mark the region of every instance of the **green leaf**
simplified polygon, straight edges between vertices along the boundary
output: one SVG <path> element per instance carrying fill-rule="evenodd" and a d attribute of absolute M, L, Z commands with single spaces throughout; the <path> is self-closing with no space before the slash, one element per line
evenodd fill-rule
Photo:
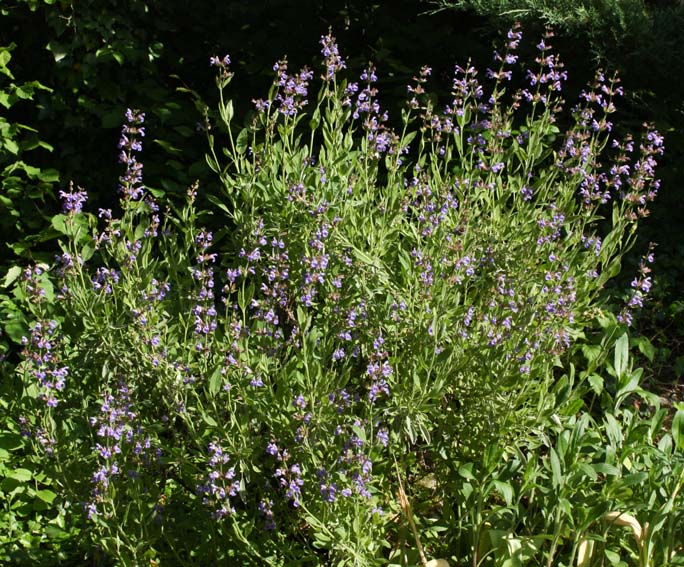
<path fill-rule="evenodd" d="M 54 525 L 50 524 L 45 528 L 46 535 L 51 539 L 60 539 L 67 536 L 67 532 Z"/>
<path fill-rule="evenodd" d="M 203 414 L 203 416 L 202 417 L 205 423 L 212 427 L 218 427 L 218 423 L 211 416 L 207 414 Z"/>
<path fill-rule="evenodd" d="M 9 152 L 14 155 L 17 155 L 19 151 L 19 146 L 17 142 L 7 137 L 4 141 L 4 146 L 7 150 Z"/>
<path fill-rule="evenodd" d="M 50 505 L 58 495 L 54 492 L 46 489 L 44 490 L 40 490 L 36 492 L 36 496 L 42 501 Z"/>
<path fill-rule="evenodd" d="M 45 183 L 55 183 L 60 180 L 59 173 L 56 169 L 48 168 L 50 169 L 41 170 L 38 176 L 39 180 Z M 47 145 L 47 149 L 52 152 L 52 146 Z M 46 147 L 41 141 L 41 147 Z"/>
<path fill-rule="evenodd" d="M 249 143 L 249 132 L 246 128 L 241 131 L 237 137 L 235 147 L 236 145 L 236 150 L 239 155 L 243 155 L 246 151 L 248 147 Z"/>
<path fill-rule="evenodd" d="M 619 379 L 626 371 L 629 358 L 629 342 L 627 333 L 624 333 L 616 342 L 614 356 L 614 368 L 616 373 L 616 377 Z"/>
<path fill-rule="evenodd" d="M 585 344 L 581 346 L 582 352 L 586 359 L 589 364 L 595 362 L 600 356 L 602 349 L 600 345 L 595 345 Z"/>
<path fill-rule="evenodd" d="M 309 122 L 309 126 L 311 130 L 316 130 L 318 127 L 320 123 L 320 108 L 321 107 L 317 106 L 314 112 L 310 121 Z"/>
<path fill-rule="evenodd" d="M 18 449 L 23 446 L 22 439 L 20 435 L 15 433 L 11 433 L 7 432 L 0 435 L 0 448 L 10 451 Z"/>
<path fill-rule="evenodd" d="M 581 463 L 579 466 L 580 470 L 593 481 L 597 479 L 598 477 L 597 473 L 589 464 L 585 463 Z"/>
<path fill-rule="evenodd" d="M 561 485 L 562 479 L 561 465 L 556 450 L 551 446 L 549 456 L 549 460 L 551 468 L 552 476 L 552 484 L 556 489 Z"/>
<path fill-rule="evenodd" d="M 9 478 L 16 480 L 20 482 L 25 482 L 29 481 L 32 477 L 32 472 L 27 469 L 20 468 L 9 472 L 5 475 Z"/>
<path fill-rule="evenodd" d="M 507 505 L 509 506 L 512 504 L 513 496 L 513 490 L 512 486 L 508 483 L 498 480 L 494 480 L 493 483 L 496 489 L 501 495 L 504 499 Z"/>
<path fill-rule="evenodd" d="M 653 362 L 655 355 L 655 348 L 651 341 L 646 337 L 638 337 L 637 346 L 640 352 L 647 358 L 649 362 Z"/>
<path fill-rule="evenodd" d="M 170 143 L 166 141 L 159 139 L 154 139 L 153 142 L 161 147 L 168 153 L 177 156 L 184 154 L 182 150 L 174 146 Z"/>
<path fill-rule="evenodd" d="M 114 59 L 119 65 L 123 65 L 124 61 L 124 56 L 120 52 L 115 50 L 110 47 L 105 47 L 97 50 L 95 54 L 96 58 L 104 61 Z"/>
<path fill-rule="evenodd" d="M 587 377 L 591 388 L 595 394 L 599 395 L 603 392 L 604 386 L 604 378 L 596 374 L 593 374 Z"/>
<path fill-rule="evenodd" d="M 352 429 L 358 438 L 365 443 L 366 441 L 366 434 L 364 430 L 360 427 L 354 425 L 353 424 Z"/>
<path fill-rule="evenodd" d="M 648 479 L 648 473 L 644 472 L 637 473 L 626 475 L 622 478 L 622 481 L 625 486 L 629 486 L 636 485 L 646 482 Z"/>
<path fill-rule="evenodd" d="M 617 476 L 621 473 L 618 468 L 608 463 L 596 463 L 591 465 L 597 473 L 602 474 L 609 476 Z"/>
<path fill-rule="evenodd" d="M 605 426 L 606 433 L 611 445 L 616 446 L 621 446 L 623 438 L 622 432 L 620 426 L 615 418 L 612 414 L 606 414 L 604 422 Z"/>
<path fill-rule="evenodd" d="M 219 104 L 219 112 L 222 120 L 228 128 L 232 119 L 234 114 L 234 110 L 232 100 L 230 100 L 224 104 Z"/>
<path fill-rule="evenodd" d="M 66 57 L 68 52 L 67 48 L 63 46 L 55 41 L 50 41 L 47 46 L 47 49 L 52 52 L 55 62 L 59 62 Z"/>
<path fill-rule="evenodd" d="M 95 250 L 95 246 L 91 243 L 87 243 L 82 247 L 81 251 L 80 255 L 81 255 L 83 261 L 86 262 L 90 259 L 91 259 L 94 254 Z"/>
<path fill-rule="evenodd" d="M 4 328 L 4 332 L 11 340 L 17 344 L 21 344 L 22 338 L 28 335 L 28 329 L 26 325 L 23 320 L 15 319 L 11 319 L 5 323 Z"/>
<path fill-rule="evenodd" d="M 0 67 L 6 67 L 7 65 L 11 59 L 11 54 L 8 49 L 4 47 L 0 47 Z"/>
<path fill-rule="evenodd" d="M 466 463 L 468 464 L 461 465 L 458 470 L 458 474 L 463 478 L 469 480 L 475 480 L 475 476 L 472 471 L 473 467 L 473 463 Z"/>
<path fill-rule="evenodd" d="M 222 368 L 220 366 L 215 369 L 210 378 L 208 386 L 209 392 L 212 397 L 216 395 L 219 391 L 221 387 L 223 380 L 221 372 Z"/>
<path fill-rule="evenodd" d="M 8 270 L 4 280 L 3 287 L 7 288 L 19 277 L 22 272 L 22 268 L 19 266 L 12 266 Z"/>
<path fill-rule="evenodd" d="M 680 451 L 684 452 L 684 407 L 679 407 L 679 408 L 674 417 L 672 425 L 672 436 L 676 446 Z M 684 406 L 684 404 L 679 404 L 679 406 Z"/>
<path fill-rule="evenodd" d="M 63 214 L 59 214 L 52 217 L 51 222 L 52 227 L 57 231 L 62 234 L 67 235 L 69 231 L 68 230 L 66 224 L 67 217 Z"/>

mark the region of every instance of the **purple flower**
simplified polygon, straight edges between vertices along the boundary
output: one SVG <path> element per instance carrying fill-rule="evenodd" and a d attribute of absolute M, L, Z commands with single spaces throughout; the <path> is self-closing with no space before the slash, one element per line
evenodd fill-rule
<path fill-rule="evenodd" d="M 300 394 L 295 398 L 293 403 L 296 408 L 302 409 L 306 408 L 307 404 L 306 400 L 303 395 Z"/>
<path fill-rule="evenodd" d="M 63 213 L 73 215 L 82 212 L 82 206 L 88 197 L 87 192 L 81 189 L 78 191 L 74 192 L 73 187 L 73 183 L 70 184 L 69 192 L 60 191 L 59 194 L 63 201 Z"/>
<path fill-rule="evenodd" d="M 331 503 L 335 501 L 336 497 L 337 487 L 335 483 L 329 485 L 323 484 L 320 485 L 320 492 L 322 497 L 325 502 Z"/>
<path fill-rule="evenodd" d="M 383 428 L 378 431 L 376 435 L 377 440 L 385 447 L 388 445 L 389 439 L 389 435 L 388 430 Z"/>
<path fill-rule="evenodd" d="M 346 65 L 343 59 L 341 58 L 335 38 L 330 34 L 321 37 L 320 42 L 322 48 L 321 52 L 325 59 L 324 61 L 326 68 L 325 80 L 329 80 L 333 79 L 338 71 L 346 68 Z"/>
<path fill-rule="evenodd" d="M 144 122 L 144 114 L 134 110 L 128 109 L 126 113 L 127 124 L 123 125 L 119 146 L 122 150 L 119 159 L 120 162 L 126 164 L 126 170 L 124 174 L 119 180 L 119 190 L 123 193 L 125 200 L 138 200 L 143 196 L 142 175 L 143 165 L 136 160 L 135 153 L 142 150 L 142 145 L 139 139 L 145 136 L 145 131 L 142 125 Z"/>
<path fill-rule="evenodd" d="M 210 57 L 210 66 L 214 66 L 218 67 L 227 68 L 231 63 L 229 55 L 225 55 L 222 59 L 217 56 Z"/>

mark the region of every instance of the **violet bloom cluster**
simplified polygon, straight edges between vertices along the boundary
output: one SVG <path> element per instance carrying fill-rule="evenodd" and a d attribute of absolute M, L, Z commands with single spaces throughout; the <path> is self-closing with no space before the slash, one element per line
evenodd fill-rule
<path fill-rule="evenodd" d="M 148 324 L 148 315 L 154 311 L 156 305 L 160 303 L 164 299 L 171 289 L 170 283 L 166 281 L 159 281 L 155 278 L 151 279 L 148 289 L 141 291 L 141 299 L 145 309 L 140 310 L 134 309 L 132 313 L 138 323 L 143 327 Z"/>
<path fill-rule="evenodd" d="M 333 80 L 338 71 L 345 69 L 346 65 L 344 59 L 340 56 L 338 46 L 335 38 L 330 34 L 321 37 L 320 42 L 322 48 L 321 52 L 325 59 L 324 60 L 326 71 L 324 78 L 327 81 Z"/>
<path fill-rule="evenodd" d="M 101 267 L 96 270 L 96 272 L 91 279 L 93 287 L 96 291 L 102 291 L 106 294 L 111 294 L 113 290 L 112 285 L 118 284 L 120 277 L 120 272 L 113 268 L 109 269 L 105 267 Z"/>
<path fill-rule="evenodd" d="M 302 477 L 302 472 L 300 464 L 295 463 L 290 466 L 281 466 L 275 470 L 274 475 L 280 485 L 285 491 L 285 496 L 292 504 L 296 508 L 301 505 L 302 492 L 301 490 L 304 485 L 304 481 Z"/>
<path fill-rule="evenodd" d="M 458 208 L 458 202 L 452 191 L 448 190 L 441 195 L 434 192 L 425 176 L 416 172 L 410 182 L 405 181 L 409 200 L 405 200 L 404 211 L 416 221 L 423 237 L 429 237 L 436 233 L 444 222 L 448 218 L 449 212 Z"/>
<path fill-rule="evenodd" d="M 223 88 L 228 85 L 234 74 L 230 70 L 231 59 L 228 54 L 222 57 L 212 56 L 209 61 L 210 66 L 218 68 L 219 73 L 216 79 L 219 88 Z"/>
<path fill-rule="evenodd" d="M 630 298 L 627 303 L 623 308 L 617 318 L 620 323 L 631 326 L 633 322 L 633 314 L 635 310 L 643 307 L 645 298 L 650 291 L 652 284 L 651 278 L 648 274 L 652 271 L 648 264 L 654 263 L 654 256 L 653 249 L 655 245 L 651 242 L 648 252 L 640 261 L 638 272 L 638 276 L 630 283 L 633 290 Z"/>
<path fill-rule="evenodd" d="M 69 192 L 61 191 L 60 190 L 59 195 L 63 202 L 63 206 L 62 210 L 64 214 L 73 215 L 82 212 L 83 205 L 89 196 L 86 191 L 80 188 L 78 191 L 74 191 L 73 183 L 70 183 Z"/>
<path fill-rule="evenodd" d="M 337 460 L 340 474 L 352 481 L 351 487 L 346 487 L 339 491 L 341 495 L 347 497 L 351 496 L 354 492 L 365 498 L 371 498 L 372 495 L 370 491 L 369 486 L 372 480 L 372 470 L 373 464 L 369 456 L 365 453 L 364 449 L 366 442 L 353 432 L 346 441 L 341 454 Z M 354 426 L 358 428 L 362 428 L 363 424 L 359 419 L 354 421 Z"/>
<path fill-rule="evenodd" d="M 122 193 L 124 200 L 138 201 L 143 196 L 144 190 L 142 183 L 142 174 L 143 164 L 137 161 L 136 154 L 142 150 L 142 144 L 141 139 L 146 134 L 143 125 L 145 117 L 144 113 L 128 109 L 126 113 L 126 123 L 122 128 L 122 132 L 119 144 L 120 151 L 119 158 L 119 162 L 126 165 L 126 170 L 123 176 L 119 180 L 119 191 Z"/>
<path fill-rule="evenodd" d="M 150 452 L 152 445 L 150 437 L 145 435 L 137 420 L 137 415 L 133 410 L 130 388 L 122 381 L 114 394 L 108 393 L 104 395 L 99 414 L 90 419 L 90 425 L 95 429 L 97 441 L 94 449 L 100 463 L 99 467 L 93 474 L 91 500 L 86 503 L 85 508 L 89 519 L 99 513 L 99 507 L 108 496 L 111 483 L 121 474 L 125 462 L 128 469 L 124 471 L 129 478 L 137 479 L 139 466 L 151 464 Z M 162 454 L 158 448 L 155 453 L 158 460 Z"/>
<path fill-rule="evenodd" d="M 33 303 L 38 304 L 44 301 L 46 294 L 45 290 L 40 281 L 44 274 L 43 270 L 39 265 L 26 267 L 22 274 L 22 281 L 28 297 Z"/>
<path fill-rule="evenodd" d="M 194 319 L 195 333 L 197 337 L 196 350 L 201 351 L 208 349 L 208 338 L 215 330 L 217 325 L 216 320 L 217 313 L 214 298 L 214 275 L 212 265 L 216 260 L 216 254 L 207 252 L 213 240 L 212 232 L 202 231 L 194 239 L 199 253 L 196 258 L 197 266 L 192 269 L 192 276 L 199 284 L 199 289 L 196 295 L 192 312 Z"/>
<path fill-rule="evenodd" d="M 238 495 L 241 483 L 236 478 L 235 466 L 230 466 L 230 457 L 216 439 L 209 444 L 210 457 L 208 462 L 209 468 L 203 483 L 197 485 L 197 493 L 202 496 L 203 504 L 211 508 L 213 518 L 219 520 L 235 511 L 230 499 Z"/>
<path fill-rule="evenodd" d="M 274 519 L 273 504 L 274 506 L 273 500 L 269 499 L 267 500 L 261 500 L 258 505 L 258 511 L 260 515 L 264 522 L 264 529 L 268 531 L 273 531 L 278 527 Z"/>
<path fill-rule="evenodd" d="M 290 259 L 286 244 L 282 237 L 266 238 L 263 220 L 259 219 L 250 236 L 251 245 L 240 250 L 239 256 L 247 262 L 239 269 L 229 269 L 226 274 L 229 282 L 224 289 L 224 293 L 235 291 L 235 282 L 242 274 L 255 276 L 259 284 L 261 294 L 259 299 L 254 298 L 250 304 L 253 321 L 259 321 L 264 325 L 256 325 L 252 332 L 256 335 L 268 338 L 262 344 L 267 345 L 271 353 L 284 342 L 284 313 L 288 307 L 290 294 L 289 290 L 290 280 Z"/>
<path fill-rule="evenodd" d="M 564 66 L 555 55 L 548 52 L 553 48 L 545 41 L 554 36 L 551 32 L 547 32 L 544 38 L 537 44 L 537 48 L 540 54 L 535 60 L 539 65 L 539 70 L 535 73 L 529 69 L 527 72 L 527 78 L 530 86 L 534 91 L 533 93 L 528 89 L 523 89 L 521 93 L 522 97 L 529 102 L 535 103 L 540 102 L 546 105 L 552 103 L 552 98 L 551 93 L 562 91 L 562 83 L 567 80 L 567 72 L 563 71 Z M 561 111 L 560 101 L 551 108 L 553 112 Z"/>
<path fill-rule="evenodd" d="M 300 463 L 288 464 L 291 456 L 287 449 L 280 449 L 275 441 L 272 440 L 267 444 L 266 453 L 274 458 L 279 464 L 275 470 L 273 476 L 280 487 L 285 490 L 285 495 L 295 508 L 301 506 L 302 488 L 304 485 L 303 472 Z"/>
<path fill-rule="evenodd" d="M 389 385 L 387 381 L 393 374 L 393 370 L 388 360 L 389 355 L 384 346 L 384 337 L 378 336 L 373 343 L 373 349 L 369 356 L 369 361 L 367 366 L 366 373 L 371 379 L 368 398 L 371 403 L 375 403 L 378 398 L 382 395 L 389 396 L 390 394 Z"/>
<path fill-rule="evenodd" d="M 296 116 L 301 109 L 309 103 L 307 99 L 309 82 L 313 77 L 313 72 L 305 67 L 297 74 L 289 75 L 288 71 L 287 60 L 281 60 L 274 65 L 273 69 L 277 74 L 276 85 L 280 88 L 274 100 L 277 106 L 277 112 L 283 115 L 290 117 Z M 257 108 L 263 110 L 268 106 L 262 101 L 257 101 Z"/>
<path fill-rule="evenodd" d="M 330 263 L 330 256 L 325 251 L 326 242 L 330 235 L 332 226 L 324 221 L 316 230 L 313 236 L 308 242 L 311 252 L 301 258 L 304 269 L 300 301 L 304 307 L 311 307 L 318 293 L 318 289 L 325 281 L 326 274 Z"/>
<path fill-rule="evenodd" d="M 477 101 L 481 99 L 484 93 L 483 87 L 479 82 L 477 78 L 478 70 L 469 64 L 464 68 L 458 65 L 455 66 L 454 75 L 452 82 L 452 102 L 448 110 L 459 118 L 464 116 L 469 101 L 473 100 Z"/>
<path fill-rule="evenodd" d="M 62 365 L 58 355 L 59 349 L 58 323 L 54 321 L 39 321 L 34 324 L 30 331 L 30 336 L 21 338 L 24 346 L 23 355 L 27 362 L 31 374 L 38 384 L 40 391 L 40 397 L 48 407 L 55 408 L 58 404 L 58 396 L 64 390 L 69 372 L 68 366 Z"/>
<path fill-rule="evenodd" d="M 217 57 L 219 56 L 214 56 L 210 57 L 210 66 L 219 67 L 217 68 L 226 69 L 230 66 L 231 62 L 229 55 L 225 55 L 223 58 Z"/>
<path fill-rule="evenodd" d="M 631 210 L 626 212 L 627 219 L 631 221 L 647 217 L 650 213 L 647 205 L 655 199 L 661 182 L 655 178 L 655 169 L 657 165 L 656 157 L 664 153 L 663 137 L 650 124 L 643 124 L 646 131 L 644 138 L 639 146 L 640 155 L 634 164 L 631 173 L 621 194 L 622 199 L 631 205 Z"/>
<path fill-rule="evenodd" d="M 494 60 L 500 64 L 500 68 L 497 72 L 491 69 L 486 70 L 487 77 L 494 79 L 498 82 L 501 81 L 510 81 L 512 77 L 512 71 L 506 67 L 515 64 L 518 60 L 518 55 L 515 54 L 523 35 L 518 24 L 507 32 L 506 52 L 502 55 L 495 51 L 494 54 Z"/>
<path fill-rule="evenodd" d="M 372 85 L 378 81 L 374 66 L 369 66 L 360 76 L 361 82 L 365 83 L 365 87 L 358 93 L 352 115 L 355 120 L 363 117 L 363 127 L 366 133 L 366 137 L 372 149 L 372 156 L 377 159 L 383 154 L 395 154 L 395 147 L 399 137 L 386 125 L 389 118 L 387 111 L 382 112 L 377 98 L 378 90 Z"/>

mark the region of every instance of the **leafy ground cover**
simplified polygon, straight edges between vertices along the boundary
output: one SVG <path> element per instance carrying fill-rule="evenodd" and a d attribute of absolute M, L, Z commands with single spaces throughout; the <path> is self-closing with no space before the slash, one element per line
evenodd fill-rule
<path fill-rule="evenodd" d="M 436 565 L 675 565 L 684 563 L 681 492 L 684 481 L 684 406 L 661 408 L 659 398 L 642 388 L 642 370 L 633 366 L 631 351 L 651 355 L 647 341 L 629 338 L 628 327 L 652 285 L 653 250 L 645 249 L 624 304 L 608 305 L 603 287 L 617 275 L 659 185 L 654 173 L 664 140 L 651 126 L 627 136 L 614 133 L 611 117 L 621 94 L 618 81 L 601 73 L 570 103 L 562 99 L 566 74 L 548 36 L 534 42 L 535 60 L 519 61 L 520 30 L 512 28 L 488 70 L 456 66 L 447 102 L 428 95 L 431 70 L 424 66 L 410 85 L 398 129 L 379 101 L 376 70 L 370 65 L 356 78 L 330 35 L 321 38 L 323 65 L 293 71 L 286 60 L 277 61 L 269 95 L 255 101 L 251 121 L 239 125 L 228 93 L 233 77 L 229 56 L 213 56 L 219 105 L 205 112 L 208 166 L 216 176 L 213 185 L 192 184 L 183 199 L 173 199 L 144 185 L 140 154 L 150 132 L 143 111 L 128 110 L 119 145 L 120 176 L 118 205 L 89 212 L 87 191 L 74 186 L 59 192 L 64 210 L 50 220 L 62 248 L 56 260 L 14 267 L 4 277 L 22 356 L 3 362 L 3 433 L 0 439 L 3 503 L 3 561 L 19 564 L 90 561 L 96 564 Z"/>

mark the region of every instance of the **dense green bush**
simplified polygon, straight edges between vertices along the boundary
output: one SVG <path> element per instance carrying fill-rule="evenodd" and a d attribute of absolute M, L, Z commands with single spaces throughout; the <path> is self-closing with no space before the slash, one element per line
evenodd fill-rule
<path fill-rule="evenodd" d="M 425 91 L 431 70 L 425 67 L 411 84 L 401 129 L 395 130 L 379 102 L 374 67 L 364 70 L 358 83 L 344 78 L 345 63 L 332 37 L 323 37 L 322 85 L 316 102 L 307 97 L 314 71 L 293 72 L 280 60 L 269 96 L 256 101 L 252 124 L 241 129 L 225 92 L 233 77 L 229 57 L 214 57 L 220 101 L 215 121 L 208 114 L 209 165 L 220 181 L 220 192 L 192 184 L 182 204 L 146 188 L 138 155 L 151 132 L 142 112 L 129 110 L 120 139 L 119 209 L 87 213 L 88 192 L 76 187 L 61 191 L 64 212 L 51 218 L 63 249 L 55 262 L 11 269 L 6 280 L 30 322 L 17 372 L 6 379 L 9 450 L 33 465 L 5 471 L 2 486 L 46 503 L 45 521 L 89 541 L 82 554 L 124 565 L 234 563 L 357 565 L 426 563 L 425 554 L 485 565 L 570 564 L 586 537 L 598 541 L 601 517 L 639 502 L 658 517 L 669 542 L 680 535 L 674 502 L 681 484 L 682 413 L 677 413 L 668 444 L 645 436 L 627 468 L 643 472 L 655 459 L 673 469 L 671 477 L 650 476 L 648 503 L 612 489 L 624 475 L 611 451 L 601 451 L 602 435 L 622 450 L 614 428 L 638 426 L 638 415 L 621 409 L 628 395 L 639 394 L 639 374 L 628 367 L 624 327 L 650 287 L 647 253 L 627 304 L 607 332 L 604 346 L 617 349 L 612 366 L 588 347 L 591 372 L 562 376 L 554 369 L 601 310 L 603 285 L 616 275 L 657 187 L 653 172 L 663 139 L 649 127 L 636 139 L 614 137 L 610 120 L 619 86 L 599 73 L 570 112 L 568 130 L 558 129 L 564 68 L 544 39 L 519 91 L 509 89 L 521 34 L 515 28 L 483 81 L 472 66 L 456 67 L 449 105 L 439 109 Z M 605 420 L 576 416 L 593 394 L 612 415 Z M 602 540 L 607 558 L 626 547 L 625 537 Z M 570 506 L 573 496 L 598 503 L 589 515 Z M 567 471 L 576 450 L 587 453 L 579 475 Z M 197 207 L 201 192 L 213 208 Z M 605 485 L 599 475 L 617 479 Z"/>

